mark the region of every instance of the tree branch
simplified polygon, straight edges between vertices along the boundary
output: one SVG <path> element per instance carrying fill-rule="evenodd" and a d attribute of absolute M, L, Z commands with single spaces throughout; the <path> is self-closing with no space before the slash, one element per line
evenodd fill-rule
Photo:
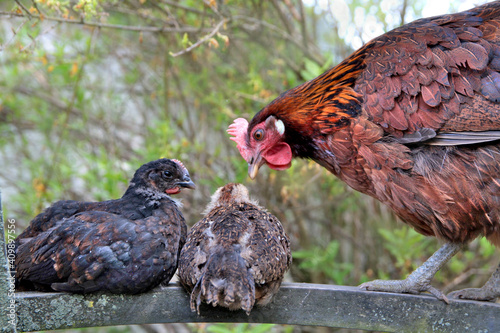
<path fill-rule="evenodd" d="M 172 56 L 175 57 L 189 52 L 196 48 L 214 36 L 220 29 L 224 24 L 228 22 L 227 18 L 222 20 L 216 26 L 209 34 L 205 36 L 189 47 L 176 53 L 171 53 Z"/>
<path fill-rule="evenodd" d="M 299 41 L 291 35 L 286 32 L 282 30 L 278 27 L 266 21 L 251 17 L 237 15 L 232 18 L 232 21 L 244 21 L 248 22 L 257 26 L 261 25 L 277 35 L 278 37 L 288 41 L 295 45 L 307 56 L 314 61 L 319 64 L 324 64 L 324 59 L 319 52 L 312 53 L 310 49 L 311 45 L 307 48 Z"/>
<path fill-rule="evenodd" d="M 22 22 L 20 26 L 19 26 L 15 31 L 13 27 L 12 30 L 13 34 L 12 37 L 8 40 L 2 45 L 0 45 L 0 51 L 3 51 L 7 45 L 11 43 L 19 32 L 22 27 L 28 22 L 28 20 L 24 20 L 26 21 Z"/>
<path fill-rule="evenodd" d="M 190 27 L 175 28 L 163 27 L 143 26 L 145 27 L 137 26 L 133 26 L 119 25 L 95 22 L 87 22 L 82 19 L 80 20 L 57 17 L 44 16 L 31 14 L 29 18 L 33 18 L 41 20 L 54 21 L 64 23 L 83 25 L 88 26 L 102 28 L 106 28 L 122 30 L 145 32 L 162 33 L 162 32 L 169 33 L 184 33 L 205 32 L 212 31 L 208 28 L 201 29 L 196 27 Z M 5 16 L 26 17 L 29 15 L 23 13 L 11 12 L 0 11 L 0 16 Z"/>
<path fill-rule="evenodd" d="M 29 19 L 31 19 L 32 16 L 28 9 L 19 1 L 17 0 L 15 0 L 16 4 L 25 12 Z"/>
<path fill-rule="evenodd" d="M 203 15 L 207 14 L 204 11 L 193 8 L 179 4 L 173 1 L 165 0 L 162 1 L 162 2 L 167 5 L 174 7 L 197 14 Z M 214 16 L 216 16 L 212 14 L 210 14 L 208 15 Z"/>

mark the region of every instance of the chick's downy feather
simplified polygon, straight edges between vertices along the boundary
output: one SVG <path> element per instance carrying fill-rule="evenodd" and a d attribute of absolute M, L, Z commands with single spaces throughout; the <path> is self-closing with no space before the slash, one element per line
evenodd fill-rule
<path fill-rule="evenodd" d="M 208 206 L 204 218 L 195 224 L 189 232 L 186 244 L 182 250 L 179 261 L 179 278 L 184 287 L 191 293 L 191 309 L 199 312 L 201 302 L 226 307 L 232 310 L 243 309 L 248 315 L 255 304 L 262 305 L 268 304 L 281 285 L 283 277 L 291 262 L 289 239 L 278 219 L 257 205 L 257 203 L 249 198 L 247 189 L 243 185 L 230 183 L 217 190 Z"/>

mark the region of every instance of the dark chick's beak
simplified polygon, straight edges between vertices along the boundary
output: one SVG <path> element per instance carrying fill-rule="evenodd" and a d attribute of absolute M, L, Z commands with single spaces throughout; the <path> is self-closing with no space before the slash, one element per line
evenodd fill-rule
<path fill-rule="evenodd" d="M 248 164 L 248 174 L 251 179 L 255 179 L 261 166 L 265 163 L 265 162 L 264 158 L 263 160 L 260 154 L 259 153 L 256 157 L 252 157 L 249 163 Z"/>
<path fill-rule="evenodd" d="M 194 183 L 190 178 L 190 176 L 189 175 L 185 175 L 182 181 L 176 183 L 176 185 L 177 185 L 184 188 L 195 189 L 196 187 Z"/>

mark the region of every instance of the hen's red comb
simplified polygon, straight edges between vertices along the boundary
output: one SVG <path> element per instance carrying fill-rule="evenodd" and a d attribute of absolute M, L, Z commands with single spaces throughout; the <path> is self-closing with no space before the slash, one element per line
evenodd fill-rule
<path fill-rule="evenodd" d="M 232 124 L 227 128 L 227 133 L 231 135 L 230 139 L 237 143 L 237 147 L 241 155 L 247 162 L 251 157 L 251 153 L 248 148 L 246 142 L 246 138 L 248 126 L 248 121 L 243 118 L 239 118 L 234 120 Z"/>
<path fill-rule="evenodd" d="M 176 159 L 173 159 L 171 160 L 178 164 L 180 165 L 180 166 L 183 170 L 187 170 L 185 166 L 184 166 L 182 162 Z"/>

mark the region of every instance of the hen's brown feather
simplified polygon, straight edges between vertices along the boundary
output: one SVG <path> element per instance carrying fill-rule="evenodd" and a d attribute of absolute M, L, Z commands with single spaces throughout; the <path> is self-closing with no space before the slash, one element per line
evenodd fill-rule
<path fill-rule="evenodd" d="M 496 3 L 462 13 L 434 18 L 419 20 L 390 32 L 372 41 L 358 51 L 365 54 L 364 62 L 365 66 L 357 80 L 354 89 L 362 95 L 362 99 L 370 102 L 363 105 L 368 118 L 383 127 L 385 131 L 399 137 L 406 133 L 418 131 L 422 128 L 430 128 L 443 131 L 481 131 L 500 128 L 500 105 L 490 103 L 500 101 L 500 85 L 496 65 L 499 60 L 498 45 L 499 5 Z M 489 106 L 489 112 L 484 112 L 477 104 Z M 459 117 L 467 119 L 466 125 L 455 119 Z"/>

